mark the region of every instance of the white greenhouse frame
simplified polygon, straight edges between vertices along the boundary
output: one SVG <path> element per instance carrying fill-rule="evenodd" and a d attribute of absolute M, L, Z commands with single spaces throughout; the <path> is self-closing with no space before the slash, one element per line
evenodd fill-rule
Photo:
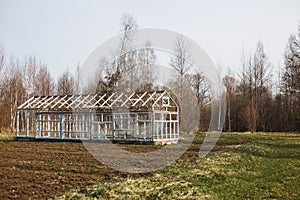
<path fill-rule="evenodd" d="M 41 139 L 76 140 L 101 140 L 124 141 L 138 141 L 145 142 L 166 141 L 177 142 L 179 138 L 179 108 L 177 103 L 167 91 L 150 91 L 139 93 L 135 92 L 130 94 L 121 93 L 105 94 L 72 95 L 56 96 L 33 96 L 17 108 L 16 115 L 16 138 Z"/>

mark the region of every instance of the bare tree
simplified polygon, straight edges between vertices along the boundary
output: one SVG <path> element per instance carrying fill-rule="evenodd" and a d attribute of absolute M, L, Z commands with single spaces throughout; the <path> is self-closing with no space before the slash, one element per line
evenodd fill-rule
<path fill-rule="evenodd" d="M 199 108 L 200 113 L 199 120 L 199 130 L 202 131 L 207 130 L 209 122 L 209 106 L 211 101 L 209 91 L 209 86 L 207 81 L 204 75 L 200 72 L 196 72 L 198 73 L 186 74 L 185 76 L 194 94 L 196 95 L 197 101 Z"/>
<path fill-rule="evenodd" d="M 23 67 L 22 68 L 23 74 L 22 72 L 23 83 L 26 90 L 27 95 L 26 93 L 27 98 L 33 95 L 34 91 L 34 87 L 33 84 L 35 79 L 37 68 L 38 70 L 38 65 L 35 57 L 30 56 L 28 59 L 26 59 Z"/>
<path fill-rule="evenodd" d="M 119 50 L 117 52 L 117 56 L 116 54 L 117 59 L 111 65 L 107 66 L 105 71 L 106 71 L 105 79 L 107 80 L 107 86 L 111 87 L 106 91 L 108 91 L 112 90 L 112 91 L 116 89 L 116 87 L 123 85 L 120 81 L 122 77 L 126 73 L 130 71 L 134 65 L 131 61 L 132 56 L 132 52 L 127 52 L 134 36 L 132 30 L 136 29 L 138 27 L 137 24 L 136 20 L 131 16 L 127 14 L 124 14 L 121 20 L 121 30 L 123 33 L 123 37 L 121 38 Z"/>
<path fill-rule="evenodd" d="M 231 75 L 226 75 L 223 79 L 224 84 L 226 88 L 226 93 L 227 111 L 227 117 L 228 131 L 231 132 L 232 130 L 232 123 L 231 121 L 232 117 L 231 115 L 232 111 L 231 104 L 232 104 L 235 93 L 236 86 L 237 82 L 233 76 Z"/>
<path fill-rule="evenodd" d="M 138 62 L 137 64 L 138 55 L 137 51 L 130 51 L 125 54 L 124 60 L 125 64 L 123 67 L 123 68 L 119 82 L 118 89 L 122 91 L 130 92 L 135 91 L 138 87 Z"/>
<path fill-rule="evenodd" d="M 3 127 L 5 127 L 6 116 L 5 115 L 4 95 L 4 75 L 5 57 L 4 48 L 0 43 L 0 113 L 1 111 L 0 120 L 0 133 Z"/>
<path fill-rule="evenodd" d="M 11 58 L 5 71 L 5 75 L 3 76 L 4 82 L 3 80 L 4 87 L 2 101 L 3 99 L 3 104 L 5 108 L 2 113 L 8 120 L 9 118 L 9 126 L 12 132 L 15 128 L 16 110 L 19 104 L 20 105 L 25 99 L 26 91 L 23 84 L 22 77 L 22 73 L 21 66 L 18 60 Z"/>
<path fill-rule="evenodd" d="M 175 50 L 174 48 L 175 55 L 171 57 L 170 64 L 172 68 L 176 71 L 178 82 L 179 80 L 179 96 L 180 94 L 179 100 L 181 101 L 183 97 L 183 91 L 184 77 L 190 68 L 190 65 L 188 61 L 189 57 L 188 51 L 188 47 L 183 37 L 177 37 L 175 43 Z"/>
<path fill-rule="evenodd" d="M 3 82 L 4 72 L 3 68 L 4 70 L 5 60 L 4 49 L 2 45 L 0 45 L 0 101 L 1 103 L 1 98 L 3 95 L 2 90 L 3 92 Z"/>
<path fill-rule="evenodd" d="M 246 120 L 248 128 L 251 132 L 255 132 L 257 130 L 257 126 L 260 125 L 263 130 L 265 127 L 261 120 L 266 120 L 265 115 L 266 115 L 265 108 L 263 103 L 270 94 L 269 92 L 268 83 L 270 80 L 270 75 L 269 71 L 270 65 L 267 57 L 264 51 L 263 44 L 259 41 L 256 48 L 254 55 L 250 55 L 249 58 L 244 58 L 243 63 L 243 71 L 241 77 L 241 83 L 239 87 L 241 91 L 243 96 L 248 102 L 244 110 L 244 116 Z"/>
<path fill-rule="evenodd" d="M 33 87 L 34 95 L 40 95 L 44 96 L 49 95 L 53 95 L 55 86 L 54 80 L 51 75 L 46 65 L 40 65 L 38 69 L 34 80 L 33 81 Z"/>
<path fill-rule="evenodd" d="M 3 70 L 5 62 L 5 59 L 4 48 L 0 43 L 0 75 L 2 75 Z"/>
<path fill-rule="evenodd" d="M 282 89 L 285 95 L 285 106 L 288 113 L 287 113 L 289 125 L 290 129 L 296 131 L 300 131 L 300 116 L 299 112 L 300 108 L 300 23 L 299 25 L 298 35 L 292 35 L 289 37 L 288 44 L 285 54 L 285 60 L 284 73 L 282 79 Z"/>
<path fill-rule="evenodd" d="M 131 16 L 125 13 L 121 20 L 121 29 L 123 36 L 120 41 L 119 48 L 112 57 L 117 58 L 110 64 L 105 57 L 101 59 L 99 64 L 100 68 L 105 68 L 104 73 L 100 69 L 101 76 L 98 77 L 96 90 L 103 92 L 103 91 L 110 94 L 114 91 L 124 91 L 130 92 L 139 90 L 150 89 L 155 78 L 153 67 L 156 61 L 156 57 L 154 51 L 151 47 L 150 41 L 145 43 L 145 48 L 137 50 L 133 50 L 132 42 L 134 38 L 134 31 L 138 26 L 136 20 Z"/>
<path fill-rule="evenodd" d="M 132 30 L 137 29 L 137 24 L 135 19 L 131 16 L 125 13 L 121 19 L 121 31 L 123 32 L 123 36 L 120 41 L 119 47 L 114 54 L 112 58 L 117 58 L 111 63 L 108 62 L 106 58 L 101 58 L 100 63 L 101 68 L 105 62 L 107 64 L 104 69 L 105 73 L 103 77 L 101 76 L 98 81 L 96 81 L 98 85 L 96 86 L 97 90 L 101 90 L 106 92 L 111 93 L 125 84 L 122 82 L 127 79 L 123 77 L 128 77 L 128 74 L 132 73 L 132 68 L 136 66 L 134 64 L 132 61 L 132 52 L 127 52 L 131 43 L 133 38 L 133 34 Z M 102 74 L 102 69 L 101 72 Z"/>
<path fill-rule="evenodd" d="M 131 42 L 134 36 L 132 30 L 134 30 L 139 27 L 138 26 L 137 22 L 134 17 L 126 13 L 127 14 L 123 14 L 123 16 L 121 19 L 121 30 L 124 34 L 123 38 L 121 39 L 120 54 L 121 55 L 125 54 L 127 49 L 130 45 L 130 41 Z"/>
<path fill-rule="evenodd" d="M 271 88 L 270 84 L 271 80 L 271 65 L 265 52 L 263 44 L 260 40 L 257 44 L 257 45 L 254 57 L 254 70 L 255 76 L 254 83 L 255 83 L 254 87 L 256 106 L 258 110 L 258 117 L 259 121 L 257 122 L 258 128 L 262 131 L 266 131 L 267 129 L 268 123 L 269 125 L 268 118 L 269 112 L 268 105 L 271 100 L 272 96 L 271 95 Z"/>
<path fill-rule="evenodd" d="M 80 91 L 80 62 L 78 62 L 76 67 L 74 81 L 75 82 L 74 85 L 74 92 L 77 94 L 81 93 L 83 91 Z"/>
<path fill-rule="evenodd" d="M 5 76 L 4 72 L 5 68 L 4 70 L 5 66 L 5 57 L 4 48 L 0 43 L 0 101 L 1 103 L 2 98 L 4 94 L 3 95 L 4 85 L 4 76 Z"/>
<path fill-rule="evenodd" d="M 150 90 L 153 88 L 153 84 L 156 79 L 156 76 L 155 69 L 153 68 L 156 62 L 156 56 L 154 51 L 151 47 L 151 43 L 148 41 L 146 41 L 145 46 L 146 47 L 138 51 L 137 66 L 138 64 L 137 73 L 138 79 L 137 77 L 138 88 L 141 90 Z"/>
<path fill-rule="evenodd" d="M 73 75 L 67 70 L 58 78 L 57 83 L 57 93 L 60 95 L 69 95 L 73 94 L 75 86 L 75 83 Z"/>

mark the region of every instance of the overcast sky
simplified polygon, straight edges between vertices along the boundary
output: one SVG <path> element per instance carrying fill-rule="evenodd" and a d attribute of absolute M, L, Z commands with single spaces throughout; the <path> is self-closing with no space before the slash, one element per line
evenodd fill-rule
<path fill-rule="evenodd" d="M 7 56 L 14 56 L 23 59 L 27 56 L 31 55 L 35 56 L 47 65 L 52 73 L 56 76 L 60 74 L 66 69 L 74 71 L 78 62 L 83 63 L 85 59 L 93 49 L 106 40 L 118 33 L 120 29 L 120 20 L 123 14 L 127 13 L 135 17 L 140 27 L 156 27 L 174 30 L 187 36 L 198 43 L 208 54 L 215 63 L 225 68 L 230 67 L 237 72 L 240 66 L 243 49 L 247 53 L 254 50 L 258 39 L 264 43 L 265 49 L 272 64 L 276 67 L 283 62 L 283 55 L 289 35 L 297 32 L 297 28 L 300 21 L 300 0 L 284 0 L 280 1 L 272 0 L 261 1 L 257 0 L 246 1 L 234 0 L 221 1 L 179 0 L 111 0 L 107 1 L 85 0 L 0 0 L 0 42 L 4 46 Z"/>

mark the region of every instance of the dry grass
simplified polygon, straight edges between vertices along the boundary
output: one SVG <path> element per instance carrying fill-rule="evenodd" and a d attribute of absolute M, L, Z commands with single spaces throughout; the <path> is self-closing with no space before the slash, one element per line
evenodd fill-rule
<path fill-rule="evenodd" d="M 195 156 L 190 152 L 181 157 L 177 162 L 147 177 L 140 177 L 135 179 L 129 178 L 118 180 L 114 180 L 93 186 L 72 191 L 58 198 L 59 199 L 169 199 L 297 199 L 300 195 L 300 135 L 293 133 L 257 133 L 253 134 L 245 133 L 227 133 L 222 135 L 214 151 L 210 153 L 207 157 L 201 159 Z M 202 140 L 203 135 L 196 138 L 197 143 Z M 193 144 L 191 149 L 197 149 Z"/>

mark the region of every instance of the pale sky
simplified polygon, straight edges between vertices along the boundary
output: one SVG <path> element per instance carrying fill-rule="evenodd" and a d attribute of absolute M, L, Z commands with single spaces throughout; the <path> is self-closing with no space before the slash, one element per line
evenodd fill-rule
<path fill-rule="evenodd" d="M 223 1 L 179 0 L 112 0 L 108 1 L 88 0 L 0 0 L 0 40 L 8 57 L 13 56 L 22 60 L 27 56 L 35 56 L 49 67 L 50 71 L 56 76 L 60 75 L 67 68 L 73 72 L 78 62 L 83 63 L 92 50 L 106 40 L 117 34 L 120 29 L 120 20 L 124 12 L 134 16 L 138 23 L 139 27 L 155 27 L 173 30 L 187 36 L 199 44 L 207 53 L 216 65 L 220 65 L 225 68 L 229 67 L 236 71 L 240 68 L 243 49 L 246 53 L 254 51 L 257 41 L 261 40 L 264 44 L 266 52 L 272 64 L 277 68 L 279 64 L 283 62 L 283 56 L 289 35 L 297 32 L 297 28 L 300 21 L 300 0 L 267 0 L 263 1 L 255 0 L 248 1 L 232 0 Z"/>

